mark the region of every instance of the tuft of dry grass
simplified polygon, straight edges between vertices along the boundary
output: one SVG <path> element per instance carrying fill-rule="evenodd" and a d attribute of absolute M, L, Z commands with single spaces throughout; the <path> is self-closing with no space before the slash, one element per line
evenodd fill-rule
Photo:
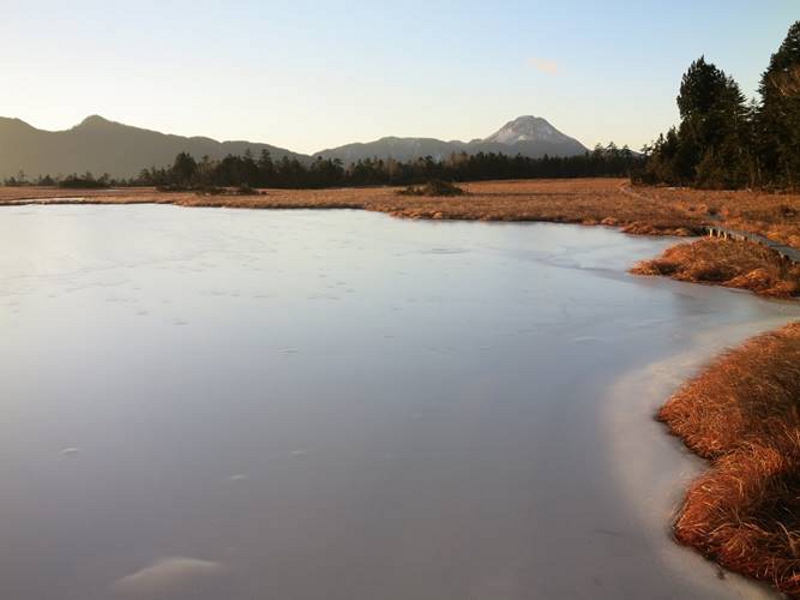
<path fill-rule="evenodd" d="M 791 597 L 800 598 L 800 323 L 794 323 L 774 332 L 757 337 L 721 357 L 674 395 L 660 410 L 658 418 L 694 452 L 712 462 L 710 469 L 691 485 L 674 524 L 675 536 L 679 542 L 693 547 L 726 568 L 772 584 Z"/>
<path fill-rule="evenodd" d="M 791 297 L 800 293 L 800 266 L 789 263 L 772 250 L 751 242 L 732 241 L 716 238 L 705 238 L 698 241 L 680 244 L 669 248 L 659 258 L 642 261 L 630 271 L 636 274 L 668 276 L 678 280 L 699 283 L 710 283 L 738 289 L 746 289 L 761 295 L 776 297 Z"/>

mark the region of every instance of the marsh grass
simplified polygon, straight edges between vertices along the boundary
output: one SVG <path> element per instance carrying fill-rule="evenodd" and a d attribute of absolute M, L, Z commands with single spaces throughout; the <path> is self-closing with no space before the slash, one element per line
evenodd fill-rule
<path fill-rule="evenodd" d="M 177 184 L 171 184 L 163 186 L 159 186 L 155 188 L 157 192 L 161 193 L 178 194 L 193 193 L 198 196 L 251 196 L 266 195 L 266 192 L 244 185 L 236 187 L 200 186 L 185 186 Z"/>
<path fill-rule="evenodd" d="M 800 194 L 768 194 L 757 192 L 714 192 L 682 189 L 630 187 L 626 179 L 548 179 L 462 183 L 454 193 L 451 184 L 440 182 L 408 189 L 388 187 L 301 190 L 271 189 L 266 192 L 250 188 L 201 191 L 178 189 L 162 191 L 151 188 L 127 188 L 111 190 L 75 190 L 73 194 L 81 196 L 80 203 L 122 204 L 131 203 L 160 203 L 184 206 L 266 209 L 359 209 L 386 213 L 399 218 L 567 223 L 616 227 L 629 234 L 690 236 L 702 234 L 706 225 L 713 224 L 756 232 L 800 249 Z M 789 297 L 797 293 L 800 274 L 777 262 L 771 253 L 741 242 L 703 243 L 690 247 L 679 245 L 660 258 L 638 266 L 635 272 L 749 289 L 761 294 Z M 44 187 L 0 187 L 0 204 L 49 203 L 79 203 L 69 199 L 59 199 L 60 190 Z"/>
<path fill-rule="evenodd" d="M 281 208 L 354 208 L 386 213 L 403 218 L 502 221 L 535 221 L 620 227 L 631 233 L 688 235 L 701 230 L 702 222 L 698 216 L 664 202 L 632 196 L 623 192 L 626 179 L 561 179 L 557 180 L 495 181 L 462 184 L 458 187 L 466 193 L 459 195 L 430 195 L 400 194 L 403 188 L 387 187 L 304 190 L 270 189 L 263 195 L 260 190 L 251 190 L 249 194 L 197 196 L 191 189 L 172 189 L 163 192 L 153 188 L 125 188 L 110 190 L 86 190 L 74 191 L 88 203 L 118 204 L 137 203 L 174 204 L 184 206 L 211 206 L 260 209 Z M 53 188 L 35 187 L 22 188 L 0 187 L 0 204 L 41 203 L 58 203 L 59 191 Z"/>
<path fill-rule="evenodd" d="M 773 240 L 800 249 L 800 193 L 769 193 L 765 191 L 714 191 L 677 188 L 642 188 L 641 193 L 655 200 L 694 214 L 701 219 L 708 217 L 719 219 L 724 226 L 733 229 L 740 229 L 763 235 Z"/>
<path fill-rule="evenodd" d="M 794 323 L 778 331 L 754 338 L 741 347 L 722 356 L 674 395 L 659 412 L 658 418 L 694 452 L 711 461 L 711 468 L 690 486 L 674 525 L 677 541 L 695 548 L 729 569 L 772 584 L 791 597 L 800 597 L 800 323 Z"/>
<path fill-rule="evenodd" d="M 800 293 L 800 267 L 785 260 L 772 250 L 751 242 L 733 241 L 715 238 L 705 238 L 698 241 L 676 245 L 665 250 L 661 257 L 640 262 L 631 271 L 636 274 L 668 276 L 678 280 L 699 283 L 709 283 L 734 288 L 749 290 L 761 295 L 776 297 L 791 297 Z"/>
<path fill-rule="evenodd" d="M 750 191 L 705 191 L 676 188 L 630 187 L 628 180 L 609 178 L 587 178 L 583 179 L 548 179 L 478 182 L 459 184 L 465 195 L 422 195 L 401 193 L 403 188 L 387 187 L 304 190 L 269 189 L 267 195 L 261 195 L 260 190 L 246 189 L 234 195 L 221 194 L 217 201 L 219 206 L 258 208 L 358 208 L 389 213 L 400 217 L 503 221 L 536 221 L 615 226 L 628 233 L 643 235 L 696 235 L 702 233 L 704 225 L 714 224 L 753 232 L 800 249 L 800 194 L 773 194 Z M 122 188 L 113 190 L 75 189 L 74 193 L 97 203 L 166 203 L 195 206 L 193 189 L 175 189 L 161 192 L 153 188 Z M 33 200 L 45 201 L 63 194 L 55 187 L 0 187 L 0 205 Z M 206 207 L 211 200 L 204 198 L 199 204 Z"/>

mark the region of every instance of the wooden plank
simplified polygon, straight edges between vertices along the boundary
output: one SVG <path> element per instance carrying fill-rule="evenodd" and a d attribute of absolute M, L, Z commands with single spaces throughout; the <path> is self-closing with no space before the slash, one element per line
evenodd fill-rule
<path fill-rule="evenodd" d="M 706 229 L 712 237 L 722 237 L 726 239 L 733 239 L 739 241 L 749 241 L 766 247 L 774 251 L 784 258 L 795 263 L 800 263 L 800 250 L 776 242 L 758 234 L 737 230 L 730 229 L 716 225 L 711 225 L 706 227 Z"/>

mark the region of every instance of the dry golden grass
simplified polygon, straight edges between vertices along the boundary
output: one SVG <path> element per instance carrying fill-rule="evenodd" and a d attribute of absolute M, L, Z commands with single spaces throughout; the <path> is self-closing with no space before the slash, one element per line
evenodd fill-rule
<path fill-rule="evenodd" d="M 478 182 L 460 185 L 469 194 L 454 197 L 405 196 L 395 193 L 402 188 L 387 187 L 310 190 L 287 190 L 267 189 L 265 195 L 200 197 L 190 192 L 161 192 L 151 188 L 129 188 L 98 190 L 64 190 L 56 188 L 24 187 L 0 188 L 0 205 L 38 200 L 44 202 L 60 197 L 78 197 L 94 203 L 162 203 L 189 206 L 219 206 L 249 208 L 355 208 L 384 212 L 409 218 L 555 222 L 618 226 L 627 232 L 637 234 L 670 234 L 687 235 L 700 232 L 704 225 L 715 223 L 760 234 L 800 249 L 800 194 L 774 194 L 746 191 L 716 191 L 647 187 L 631 188 L 625 179 L 595 178 Z"/>
<path fill-rule="evenodd" d="M 691 243 L 684 243 L 668 248 L 659 258 L 642 261 L 631 270 L 635 274 L 669 276 L 678 280 L 699 283 L 709 283 L 733 288 L 746 289 L 762 295 L 777 297 L 790 297 L 800 293 L 800 265 L 794 265 L 781 259 L 778 254 L 760 245 L 750 242 L 733 241 L 716 238 L 705 238 Z"/>
<path fill-rule="evenodd" d="M 454 198 L 393 196 L 372 200 L 366 208 L 409 218 L 502 221 L 535 221 L 615 226 L 634 234 L 689 235 L 700 231 L 701 221 L 683 210 L 630 193 L 627 188 L 627 181 L 619 179 L 564 179 L 554 180 L 483 182 L 462 185 L 468 195 Z"/>
<path fill-rule="evenodd" d="M 305 190 L 268 190 L 265 195 L 255 194 L 250 196 L 228 195 L 199 195 L 193 192 L 164 192 L 148 187 L 142 187 L 96 190 L 66 190 L 44 187 L 0 187 L 0 205 L 10 205 L 40 203 L 45 204 L 131 204 L 144 203 L 186 206 L 221 207 L 262 209 L 291 208 L 364 208 L 365 189 Z M 381 193 L 389 193 L 382 189 Z"/>
<path fill-rule="evenodd" d="M 739 348 L 724 355 L 674 395 L 660 411 L 659 418 L 697 454 L 712 461 L 711 469 L 692 484 L 675 522 L 675 535 L 680 542 L 693 547 L 731 570 L 771 583 L 791 597 L 800 597 L 800 323 L 794 323 L 778 331 L 755 338 Z"/>
<path fill-rule="evenodd" d="M 388 187 L 311 190 L 285 190 L 267 189 L 263 195 L 243 196 L 200 196 L 185 192 L 161 192 L 151 188 L 124 188 L 116 190 L 63 190 L 51 188 L 0 188 L 0 204 L 15 204 L 25 202 L 57 203 L 57 198 L 85 198 L 85 203 L 161 203 L 188 206 L 204 206 L 242 208 L 355 208 L 388 213 L 398 217 L 415 218 L 504 221 L 539 221 L 618 226 L 631 233 L 688 235 L 699 230 L 703 221 L 679 207 L 675 207 L 629 192 L 626 179 L 575 179 L 486 182 L 462 184 L 468 195 L 449 197 L 405 196 L 397 193 L 400 188 Z"/>
<path fill-rule="evenodd" d="M 719 218 L 726 227 L 758 233 L 776 241 L 800 249 L 800 194 L 779 194 L 750 191 L 713 191 L 665 188 L 642 188 L 642 193 L 656 200 L 693 214 L 702 219 Z"/>
<path fill-rule="evenodd" d="M 390 187 L 296 190 L 267 189 L 250 196 L 228 195 L 200 195 L 190 192 L 164 192 L 149 188 L 126 188 L 106 190 L 67 190 L 31 187 L 0 188 L 0 205 L 36 202 L 47 203 L 160 203 L 184 206 L 265 209 L 325 209 L 348 208 L 383 212 L 401 218 L 502 221 L 535 221 L 613 226 L 631 234 L 688 236 L 703 233 L 705 225 L 713 223 L 760 233 L 800 248 L 800 195 L 776 195 L 748 192 L 719 192 L 662 188 L 630 187 L 628 180 L 596 178 L 477 182 L 460 185 L 467 194 L 459 196 L 426 196 L 398 194 L 402 188 Z M 791 296 L 797 291 L 798 273 L 788 273 L 771 252 L 739 243 L 715 244 L 704 242 L 691 246 L 678 246 L 660 259 L 636 267 L 637 273 L 669 275 L 683 280 L 722 284 L 777 296 Z"/>

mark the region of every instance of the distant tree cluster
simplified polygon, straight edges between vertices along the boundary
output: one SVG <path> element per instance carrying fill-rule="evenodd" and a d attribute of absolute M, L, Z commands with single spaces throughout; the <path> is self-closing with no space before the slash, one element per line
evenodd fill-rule
<path fill-rule="evenodd" d="M 445 160 L 436 160 L 430 156 L 406 162 L 379 158 L 361 160 L 346 166 L 338 159 L 318 159 L 306 162 L 285 157 L 275 161 L 265 149 L 256 160 L 249 151 L 242 155 L 229 155 L 220 160 L 211 160 L 207 155 L 198 160 L 186 152 L 179 153 L 170 167 L 143 169 L 137 177 L 129 179 L 115 179 L 106 174 L 97 178 L 88 172 L 82 175 L 56 176 L 44 175 L 30 181 L 23 172 L 4 181 L 7 186 L 37 185 L 70 188 L 95 188 L 133 186 L 154 186 L 167 190 L 195 190 L 212 192 L 221 188 L 237 187 L 244 190 L 262 187 L 283 188 L 318 188 L 352 186 L 411 185 L 437 180 L 448 181 L 468 181 L 501 179 L 604 177 L 628 177 L 634 171 L 643 167 L 644 157 L 624 147 L 619 149 L 613 142 L 578 156 L 533 158 L 492 153 L 454 154 Z"/>
<path fill-rule="evenodd" d="M 87 172 L 82 175 L 74 174 L 63 176 L 40 175 L 34 179 L 29 179 L 23 171 L 19 171 L 17 175 L 4 179 L 3 184 L 10 187 L 37 186 L 56 187 L 78 189 L 91 189 L 106 188 L 119 185 L 132 185 L 134 180 L 116 180 L 111 178 L 107 173 L 99 177 L 95 177 L 91 172 Z"/>
<path fill-rule="evenodd" d="M 661 135 L 645 152 L 648 158 L 645 167 L 635 178 L 643 182 L 713 188 L 767 187 L 797 189 L 800 185 L 800 21 L 793 24 L 778 51 L 772 55 L 769 66 L 762 76 L 759 90 L 760 102 L 747 102 L 735 80 L 702 57 L 693 62 L 683 77 L 677 101 L 681 119 L 680 125 Z"/>
<path fill-rule="evenodd" d="M 453 154 L 447 160 L 438 161 L 430 157 L 404 162 L 389 158 L 360 160 L 346 167 L 340 160 L 319 158 L 308 163 L 286 157 L 274 162 L 268 150 L 264 150 L 256 160 L 249 152 L 241 156 L 230 155 L 216 162 L 205 156 L 199 161 L 186 152 L 178 154 L 171 167 L 144 169 L 134 183 L 138 185 L 149 185 L 169 189 L 199 189 L 238 186 L 253 188 L 263 187 L 284 188 L 317 188 L 346 186 L 407 185 L 422 183 L 433 180 L 470 181 L 493 179 L 554 178 L 629 176 L 632 170 L 642 167 L 643 158 L 626 148 L 619 149 L 612 143 L 605 147 L 599 146 L 593 151 L 577 156 L 532 158 L 491 153 L 465 154 Z"/>
<path fill-rule="evenodd" d="M 56 183 L 60 188 L 82 189 L 105 188 L 111 187 L 112 183 L 111 178 L 106 174 L 96 179 L 89 171 L 81 176 L 74 174 L 60 180 Z"/>

